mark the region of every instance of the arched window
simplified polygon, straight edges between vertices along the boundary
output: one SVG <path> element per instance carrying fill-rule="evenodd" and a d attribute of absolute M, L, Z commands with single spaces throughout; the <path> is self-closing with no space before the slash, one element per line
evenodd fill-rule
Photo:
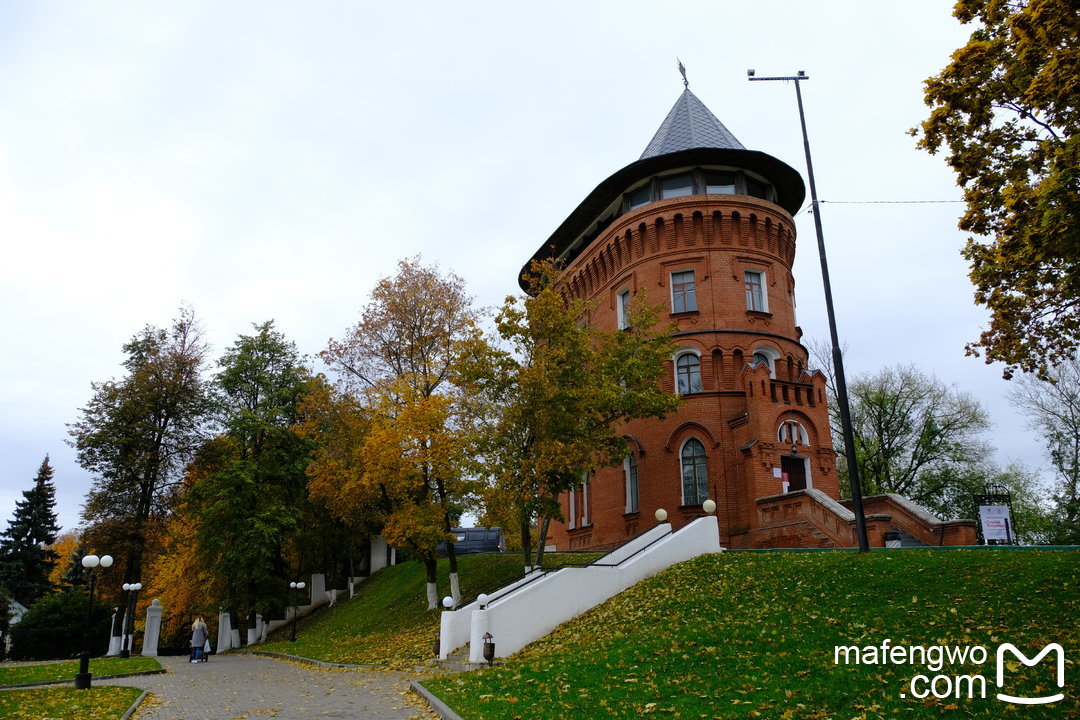
<path fill-rule="evenodd" d="M 798 445 L 809 446 L 808 434 L 804 426 L 800 423 L 794 420 L 789 420 L 784 422 L 778 427 L 777 438 L 780 443 L 784 445 Z"/>
<path fill-rule="evenodd" d="M 707 461 L 705 449 L 701 442 L 695 438 L 690 438 L 683 446 L 681 453 L 683 500 L 683 505 L 698 505 L 708 498 L 708 484 Z"/>
<path fill-rule="evenodd" d="M 764 363 L 769 370 L 771 377 L 776 378 L 776 361 L 779 357 L 779 353 L 771 348 L 765 347 L 759 347 L 754 349 L 752 358 L 754 363 Z"/>
<path fill-rule="evenodd" d="M 638 466 L 634 456 L 631 454 L 626 457 L 624 464 L 624 470 L 626 482 L 626 513 L 633 513 L 638 512 L 639 506 L 638 473 Z"/>
<path fill-rule="evenodd" d="M 569 511 L 567 527 L 571 529 L 587 526 L 591 524 L 590 513 L 590 480 L 588 472 L 581 475 L 581 482 L 572 486 L 569 492 Z"/>
<path fill-rule="evenodd" d="M 700 361 L 697 355 L 691 352 L 687 352 L 678 356 L 676 363 L 676 387 L 679 394 L 689 394 L 701 392 L 701 382 Z"/>

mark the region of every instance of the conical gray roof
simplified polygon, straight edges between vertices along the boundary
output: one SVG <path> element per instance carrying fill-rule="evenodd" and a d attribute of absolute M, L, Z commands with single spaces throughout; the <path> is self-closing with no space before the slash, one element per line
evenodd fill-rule
<path fill-rule="evenodd" d="M 674 105 L 639 159 L 643 160 L 649 158 L 695 148 L 716 148 L 741 150 L 746 149 L 689 89 L 685 89 Z"/>

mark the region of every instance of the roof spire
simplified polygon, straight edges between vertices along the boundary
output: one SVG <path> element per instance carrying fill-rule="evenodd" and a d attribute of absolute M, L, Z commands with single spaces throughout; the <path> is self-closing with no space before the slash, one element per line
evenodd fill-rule
<path fill-rule="evenodd" d="M 688 89 L 688 80 L 686 74 L 686 69 L 681 61 L 677 56 L 678 69 L 683 78 L 684 88 Z"/>
<path fill-rule="evenodd" d="M 643 153 L 640 159 L 677 152 L 694 148 L 721 148 L 742 150 L 746 149 L 731 133 L 701 102 L 687 87 L 680 96 Z M 680 70 L 684 69 L 680 61 Z"/>

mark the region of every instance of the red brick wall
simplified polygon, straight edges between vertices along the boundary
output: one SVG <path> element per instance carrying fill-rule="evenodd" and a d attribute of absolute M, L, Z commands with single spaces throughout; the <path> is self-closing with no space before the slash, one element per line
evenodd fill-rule
<path fill-rule="evenodd" d="M 805 428 L 809 442 L 799 446 L 799 454 L 808 458 L 810 483 L 833 497 L 838 497 L 823 376 L 807 374 L 807 352 L 799 343 L 793 304 L 794 282 L 791 271 L 795 248 L 795 227 L 789 214 L 773 203 L 744 196 L 699 195 L 652 203 L 618 218 L 569 265 L 564 281 L 575 295 L 592 301 L 589 322 L 609 330 L 618 326 L 617 296 L 622 290 L 645 291 L 650 301 L 671 308 L 670 273 L 687 269 L 695 272 L 697 311 L 661 316 L 660 323 L 677 322 L 679 347 L 696 351 L 700 356 L 702 392 L 686 396 L 681 410 L 663 420 L 638 420 L 624 427 L 638 462 L 640 503 L 638 513 L 625 514 L 625 476 L 622 466 L 598 470 L 589 481 L 589 526 L 567 530 L 566 523 L 553 523 L 549 540 L 560 549 L 583 549 L 615 544 L 654 525 L 654 510 L 665 508 L 673 525 L 701 513 L 700 507 L 683 507 L 679 452 L 686 439 L 696 437 L 706 449 L 710 496 L 716 503 L 722 543 L 735 547 L 756 546 L 756 498 L 781 492 L 781 481 L 772 475 L 791 445 L 777 441 L 777 428 L 786 420 L 796 420 Z M 765 270 L 768 313 L 747 311 L 744 270 Z M 758 348 L 768 348 L 776 358 L 774 378 L 764 365 L 750 366 L 749 362 Z M 669 391 L 675 388 L 673 360 L 661 382 Z M 562 498 L 563 515 L 569 519 L 569 497 Z M 579 518 L 582 510 L 579 491 L 575 509 Z"/>

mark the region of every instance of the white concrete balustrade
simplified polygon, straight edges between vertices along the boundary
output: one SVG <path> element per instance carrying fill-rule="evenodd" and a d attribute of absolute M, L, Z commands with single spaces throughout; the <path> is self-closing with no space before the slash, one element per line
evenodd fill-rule
<path fill-rule="evenodd" d="M 484 610 L 475 602 L 456 611 L 447 611 L 442 614 L 440 629 L 440 657 L 444 658 L 468 639 L 470 646 L 470 662 L 483 663 L 483 635 L 492 634 L 497 657 L 506 657 L 550 632 L 560 624 L 577 616 L 639 582 L 675 564 L 704 554 L 720 552 L 717 519 L 711 515 L 695 520 L 673 534 L 670 524 L 663 523 L 600 559 L 597 564 L 579 568 L 571 567 L 548 573 L 537 579 L 530 575 L 493 594 Z"/>

